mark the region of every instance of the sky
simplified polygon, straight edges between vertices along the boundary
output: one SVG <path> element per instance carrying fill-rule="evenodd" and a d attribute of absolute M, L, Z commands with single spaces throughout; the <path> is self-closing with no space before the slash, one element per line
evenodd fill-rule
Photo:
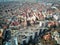
<path fill-rule="evenodd" d="M 5 1 L 5 2 L 10 1 L 21 1 L 19 2 L 24 1 L 30 1 L 30 2 L 34 1 L 32 2 L 39 1 L 37 0 L 0 0 L 0 2 L 4 2 Z M 46 1 L 51 2 L 49 1 L 54 1 L 57 2 L 55 1 L 60 1 L 60 0 L 39 0 L 40 1 Z"/>

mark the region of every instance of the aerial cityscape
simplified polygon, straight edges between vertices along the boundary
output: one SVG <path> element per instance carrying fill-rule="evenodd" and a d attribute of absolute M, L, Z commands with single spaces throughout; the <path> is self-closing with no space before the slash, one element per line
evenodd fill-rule
<path fill-rule="evenodd" d="M 60 45 L 60 0 L 0 0 L 0 45 Z"/>

